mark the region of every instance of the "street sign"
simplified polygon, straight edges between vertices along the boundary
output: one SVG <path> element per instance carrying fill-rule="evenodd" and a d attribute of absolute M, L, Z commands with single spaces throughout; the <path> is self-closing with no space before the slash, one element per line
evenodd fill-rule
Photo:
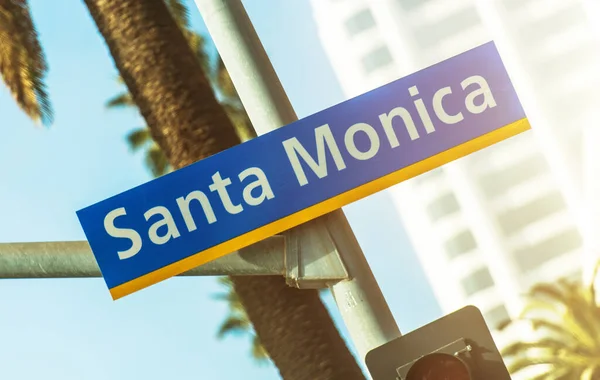
<path fill-rule="evenodd" d="M 210 157 L 80 210 L 77 214 L 113 299 L 119 298 L 325 214 L 357 200 L 529 129 L 528 121 L 494 43 L 490 42 L 449 59 Z"/>
<path fill-rule="evenodd" d="M 365 361 L 373 380 L 496 380 L 512 380 L 480 310 L 473 306 L 467 306 L 459 310 L 372 350 L 366 356 Z"/>

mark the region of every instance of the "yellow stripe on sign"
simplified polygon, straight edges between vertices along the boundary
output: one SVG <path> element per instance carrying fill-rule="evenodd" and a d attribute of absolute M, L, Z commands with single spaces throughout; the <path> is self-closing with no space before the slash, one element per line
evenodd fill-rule
<path fill-rule="evenodd" d="M 328 213 L 356 201 L 406 180 L 504 140 L 531 129 L 528 119 L 524 118 L 510 124 L 409 166 L 394 172 L 310 207 L 220 244 L 115 287 L 111 288 L 110 292 L 114 300 L 118 299 L 154 284 L 187 271 L 252 244 Z"/>

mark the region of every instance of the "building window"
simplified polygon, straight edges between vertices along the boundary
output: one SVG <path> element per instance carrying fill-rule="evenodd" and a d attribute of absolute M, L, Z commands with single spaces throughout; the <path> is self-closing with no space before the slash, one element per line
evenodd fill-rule
<path fill-rule="evenodd" d="M 432 221 L 435 222 L 444 217 L 455 213 L 459 211 L 460 207 L 456 198 L 453 193 L 448 193 L 438 198 L 427 206 L 427 212 Z"/>
<path fill-rule="evenodd" d="M 402 8 L 406 11 L 411 11 L 426 4 L 432 0 L 398 0 Z"/>
<path fill-rule="evenodd" d="M 445 249 L 450 259 L 453 259 L 463 254 L 473 251 L 477 246 L 475 239 L 473 235 L 470 230 L 465 230 L 446 241 L 445 245 Z"/>
<path fill-rule="evenodd" d="M 453 13 L 448 15 L 448 17 L 432 24 L 425 24 L 415 32 L 415 37 L 419 46 L 424 47 L 429 47 L 439 43 L 446 38 L 451 37 L 459 33 L 470 29 L 482 23 L 478 11 L 474 6 L 471 6 L 460 9 Z"/>
<path fill-rule="evenodd" d="M 510 316 L 507 310 L 504 305 L 500 305 L 490 310 L 484 314 L 484 318 L 490 329 L 495 330 L 504 325 L 511 320 Z"/>
<path fill-rule="evenodd" d="M 378 69 L 386 66 L 392 63 L 393 59 L 389 51 L 384 45 L 380 47 L 375 49 L 362 58 L 362 64 L 364 69 L 367 74 L 372 72 Z"/>
<path fill-rule="evenodd" d="M 512 11 L 518 9 L 527 9 L 525 8 L 536 1 L 534 0 L 503 0 L 503 4 L 502 4 L 507 10 Z"/>
<path fill-rule="evenodd" d="M 566 209 L 566 204 L 562 196 L 559 192 L 556 191 L 533 200 L 519 207 L 504 212 L 498 216 L 498 222 L 503 232 L 506 236 L 510 236 L 530 224 L 549 216 L 562 210 Z"/>
<path fill-rule="evenodd" d="M 375 20 L 370 10 L 366 9 L 355 14 L 345 21 L 345 27 L 350 36 L 353 36 L 358 34 L 375 26 Z"/>
<path fill-rule="evenodd" d="M 470 296 L 493 286 L 494 282 L 488 269 L 486 268 L 482 268 L 472 273 L 461 281 L 464 290 L 467 296 Z"/>
<path fill-rule="evenodd" d="M 586 20 L 586 12 L 584 7 L 574 2 L 570 7 L 563 7 L 559 10 L 553 9 L 544 16 L 532 22 L 523 23 L 521 27 L 514 31 L 521 36 L 523 43 L 540 43 L 541 40 L 547 39 L 551 36 L 555 35 L 557 31 L 565 30 Z M 577 61 L 571 61 L 573 64 Z"/>
<path fill-rule="evenodd" d="M 581 247 L 582 243 L 582 238 L 577 229 L 574 228 L 555 234 L 544 240 L 532 246 L 517 250 L 513 253 L 514 259 L 519 268 L 522 273 L 526 273 L 537 268 L 547 262 L 562 255 L 573 251 Z"/>
<path fill-rule="evenodd" d="M 437 180 L 443 177 L 444 173 L 442 167 L 437 167 L 439 168 L 436 168 L 426 172 L 419 175 L 413 179 L 416 184 L 420 186 L 427 183 L 431 180 Z"/>
<path fill-rule="evenodd" d="M 536 177 L 545 172 L 549 172 L 549 167 L 545 159 L 542 155 L 534 155 L 497 171 L 489 172 L 478 179 L 483 192 L 488 199 L 492 199 L 504 193 L 512 187 Z"/>

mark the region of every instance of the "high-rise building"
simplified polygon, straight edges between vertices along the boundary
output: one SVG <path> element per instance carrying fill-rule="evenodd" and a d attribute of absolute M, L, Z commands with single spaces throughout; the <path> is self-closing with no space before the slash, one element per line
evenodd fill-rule
<path fill-rule="evenodd" d="M 492 327 L 519 312 L 523 303 L 522 294 L 533 284 L 566 276 L 580 277 L 582 264 L 582 230 L 579 216 L 581 204 L 582 127 L 591 120 L 599 99 L 596 89 L 600 81 L 598 48 L 582 3 L 575 0 L 312 0 L 313 10 L 323 45 L 346 95 L 353 97 L 489 41 L 495 41 L 534 129 L 393 187 L 389 190 L 441 307 L 448 313 L 468 303 L 478 306 Z"/>

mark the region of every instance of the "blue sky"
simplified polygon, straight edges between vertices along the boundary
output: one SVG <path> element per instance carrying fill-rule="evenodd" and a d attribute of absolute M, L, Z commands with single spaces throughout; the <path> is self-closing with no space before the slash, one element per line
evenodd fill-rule
<path fill-rule="evenodd" d="M 233 337 L 220 341 L 215 338 L 215 331 L 227 312 L 226 305 L 210 298 L 220 290 L 214 278 L 174 278 L 115 302 L 111 299 L 102 279 L 14 280 L 0 281 L 0 365 L 4 379 L 113 379 L 229 379 L 238 378 L 267 380 L 280 378 L 271 365 L 259 367 L 249 359 L 247 339 Z M 121 89 L 115 82 L 116 72 L 107 50 L 81 1 L 56 1 L 30 0 L 33 14 L 50 66 L 47 82 L 56 114 L 55 123 L 48 129 L 35 127 L 15 105 L 5 88 L 0 86 L 0 120 L 3 136 L 0 140 L 0 160 L 3 164 L 0 188 L 0 241 L 48 241 L 85 239 L 74 211 L 110 196 L 151 180 L 140 155 L 133 155 L 128 149 L 123 136 L 144 122 L 134 111 L 105 111 L 104 102 Z M 245 0 L 245 6 L 300 118 L 345 100 L 318 40 L 308 1 Z M 380 193 L 344 208 L 402 331 L 408 332 L 440 316 L 441 312 L 428 286 L 417 260 L 385 193 Z M 194 3 L 189 1 L 193 22 L 199 31 L 205 31 Z M 325 300 L 344 335 L 346 331 L 329 296 Z"/>

